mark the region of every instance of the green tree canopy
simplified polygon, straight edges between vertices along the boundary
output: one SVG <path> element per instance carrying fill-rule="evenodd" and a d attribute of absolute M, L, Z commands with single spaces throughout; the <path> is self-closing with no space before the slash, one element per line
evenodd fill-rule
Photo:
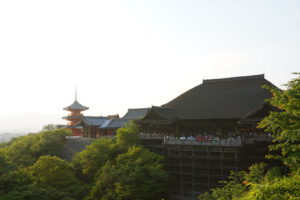
<path fill-rule="evenodd" d="M 57 128 L 58 127 L 54 124 L 48 124 L 44 126 L 43 125 L 42 131 L 45 131 L 56 130 Z"/>
<path fill-rule="evenodd" d="M 82 180 L 89 182 L 93 181 L 94 178 L 98 170 L 108 161 L 114 161 L 118 154 L 126 152 L 130 146 L 137 145 L 139 144 L 138 129 L 136 123 L 130 122 L 123 128 L 118 129 L 117 132 L 116 139 L 111 139 L 107 138 L 98 140 L 95 141 L 91 144 L 83 151 L 76 154 L 73 158 L 73 163 L 76 169 L 80 171 L 80 173 L 84 176 Z"/>
<path fill-rule="evenodd" d="M 297 173 L 296 175 L 289 177 L 285 177 L 276 179 L 271 182 L 267 182 L 263 184 L 252 184 L 249 192 L 245 193 L 246 194 L 239 199 L 242 200 L 299 200 L 300 198 L 300 177 Z"/>
<path fill-rule="evenodd" d="M 43 155 L 47 155 L 60 156 L 65 141 L 65 137 L 71 133 L 67 130 L 59 129 L 60 130 L 44 131 L 40 132 L 36 134 L 31 134 L 24 136 L 19 137 L 14 139 L 4 147 L 0 150 L 6 155 L 7 161 L 19 167 L 32 165 L 39 157 Z"/>
<path fill-rule="evenodd" d="M 140 143 L 138 132 L 138 128 L 137 124 L 132 121 L 128 122 L 124 128 L 120 128 L 116 131 L 117 133 L 116 137 L 117 139 L 117 144 L 124 146 L 126 146 L 139 145 Z"/>
<path fill-rule="evenodd" d="M 69 197 L 70 196 L 68 193 L 49 188 L 43 188 L 38 185 L 34 184 L 29 175 L 24 169 L 14 171 L 10 171 L 0 176 L 0 200 L 69 200 L 74 199 Z"/>
<path fill-rule="evenodd" d="M 121 200 L 147 200 L 156 199 L 162 196 L 166 189 L 167 177 L 167 173 L 163 169 L 163 157 L 149 151 L 141 147 L 131 147 L 127 152 L 118 156 L 115 162 L 107 162 L 105 166 L 103 166 L 96 182 L 89 195 L 86 199 Z"/>
<path fill-rule="evenodd" d="M 117 199 L 152 199 L 160 196 L 165 189 L 167 177 L 163 167 L 162 157 L 144 149 L 139 145 L 138 132 L 137 126 L 132 123 L 126 127 L 119 130 L 115 139 L 100 139 L 96 140 L 83 151 L 75 155 L 71 164 L 60 158 L 65 141 L 65 136 L 69 135 L 69 132 L 65 130 L 57 130 L 43 131 L 39 133 L 20 137 L 0 147 L 0 200 L 76 200 L 84 199 L 87 194 L 94 199 L 104 198 Z M 99 195 L 98 191 L 104 191 L 104 193 Z M 104 185 L 107 189 L 103 190 Z"/>
<path fill-rule="evenodd" d="M 97 171 L 109 160 L 113 160 L 117 155 L 118 154 L 125 151 L 124 148 L 120 148 L 119 146 L 115 144 L 115 140 L 106 138 L 104 139 L 100 139 L 95 141 L 91 144 L 87 146 L 85 150 L 76 154 L 73 158 L 72 162 L 77 170 L 79 170 L 82 175 L 84 176 L 83 180 L 89 182 L 93 181 Z"/>
<path fill-rule="evenodd" d="M 269 88 L 272 93 L 273 93 L 273 97 L 269 101 L 272 106 L 276 107 L 282 111 L 276 112 L 271 112 L 270 115 L 265 118 L 260 122 L 259 127 L 274 133 L 274 140 L 275 144 L 269 147 L 272 150 L 276 150 L 281 152 L 281 156 L 273 156 L 273 157 L 282 159 L 285 165 L 289 166 L 293 170 L 298 170 L 300 167 L 300 76 L 290 81 L 286 85 L 287 89 L 283 91 L 277 88 Z"/>
<path fill-rule="evenodd" d="M 53 156 L 41 156 L 37 162 L 33 165 L 27 168 L 26 171 L 29 175 L 34 185 L 38 186 L 42 188 L 57 191 L 63 193 L 68 193 L 70 197 L 77 197 L 84 193 L 85 188 L 81 184 L 75 177 L 75 171 L 72 165 L 65 161 L 57 157 Z"/>

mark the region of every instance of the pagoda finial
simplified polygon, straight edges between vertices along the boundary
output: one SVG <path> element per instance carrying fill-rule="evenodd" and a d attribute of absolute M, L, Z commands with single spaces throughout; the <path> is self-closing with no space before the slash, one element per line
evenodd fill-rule
<path fill-rule="evenodd" d="M 75 86 L 75 101 L 77 101 L 77 86 Z"/>

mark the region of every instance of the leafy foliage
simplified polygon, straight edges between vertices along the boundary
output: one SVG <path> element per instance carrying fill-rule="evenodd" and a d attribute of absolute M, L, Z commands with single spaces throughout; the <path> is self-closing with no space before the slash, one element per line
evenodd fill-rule
<path fill-rule="evenodd" d="M 75 178 L 75 171 L 72 165 L 61 159 L 57 157 L 51 156 L 41 156 L 37 162 L 32 166 L 27 168 L 26 171 L 29 175 L 34 184 L 42 188 L 61 192 L 62 193 L 67 193 L 73 197 L 78 197 L 83 191 L 84 187 L 80 186 L 82 184 Z"/>
<path fill-rule="evenodd" d="M 123 128 L 119 128 L 117 131 L 117 144 L 118 144 L 122 146 L 127 146 L 136 145 L 140 144 L 140 141 L 138 135 L 138 125 L 131 121 Z"/>
<path fill-rule="evenodd" d="M 7 161 L 18 166 L 19 167 L 32 165 L 39 157 L 43 155 L 47 155 L 60 156 L 62 148 L 64 144 L 65 136 L 70 135 L 69 131 L 60 129 L 61 130 L 45 131 L 35 134 L 31 134 L 17 138 L 16 138 L 7 145 L 2 150 L 6 157 Z"/>
<path fill-rule="evenodd" d="M 242 200 L 268 200 L 272 199 L 277 200 L 284 200 L 282 199 L 291 200 L 299 200 L 300 198 L 300 179 L 299 175 L 295 175 L 291 177 L 286 177 L 278 179 L 275 179 L 274 181 L 263 184 L 252 184 L 251 189 L 245 196 L 240 199 Z"/>
<path fill-rule="evenodd" d="M 65 136 L 69 135 L 69 131 L 55 129 L 20 137 L 15 139 L 9 143 L 1 145 L 0 150 L 0 200 L 78 200 L 93 197 L 93 199 L 149 199 L 159 197 L 165 189 L 166 181 L 166 173 L 163 169 L 163 158 L 140 147 L 137 132 L 138 130 L 136 124 L 130 123 L 127 127 L 120 129 L 116 139 L 102 139 L 96 140 L 83 151 L 74 156 L 73 162 L 68 162 L 60 158 L 65 140 Z M 103 193 L 99 194 L 103 187 L 107 188 Z"/>
<path fill-rule="evenodd" d="M 234 172 L 232 171 L 230 176 L 228 177 L 229 181 L 223 181 L 224 186 L 219 188 L 211 189 L 211 192 L 207 192 L 199 196 L 199 200 L 241 200 L 245 198 L 248 199 L 244 196 L 251 196 L 257 190 L 261 187 L 269 186 L 271 184 L 275 183 L 283 178 L 279 169 L 279 168 L 275 167 L 271 168 L 272 169 L 267 170 L 267 165 L 264 163 L 259 163 L 253 165 L 249 167 L 249 171 L 247 172 L 243 171 L 239 172 Z M 289 177 L 285 177 L 286 180 L 289 180 Z"/>
<path fill-rule="evenodd" d="M 99 140 L 97 140 L 91 144 L 83 151 L 75 155 L 73 159 L 73 163 L 76 169 L 84 176 L 83 180 L 89 182 L 93 181 L 93 179 L 96 175 L 97 171 L 108 161 L 112 161 L 116 158 L 118 154 L 125 153 L 130 146 L 137 145 L 139 144 L 138 132 L 138 128 L 136 124 L 132 122 L 130 122 L 123 128 L 118 129 L 116 139 L 111 139 L 107 138 Z"/>
<path fill-rule="evenodd" d="M 165 190 L 167 178 L 167 174 L 162 168 L 163 159 L 162 156 L 156 155 L 141 147 L 131 147 L 126 153 L 118 155 L 115 162 L 107 162 L 105 166 L 103 166 L 101 170 L 95 185 L 92 189 L 90 195 L 86 199 L 107 199 L 122 200 L 146 200 L 155 199 L 161 196 Z"/>
<path fill-rule="evenodd" d="M 232 171 L 230 176 L 228 177 L 229 181 L 225 181 L 221 182 L 225 185 L 223 187 L 217 188 L 211 190 L 211 193 L 207 192 L 199 196 L 199 199 L 204 200 L 226 200 L 235 199 L 245 192 L 247 190 L 246 189 L 244 181 L 245 172 L 234 172 Z"/>
<path fill-rule="evenodd" d="M 264 128 L 269 131 L 274 133 L 274 140 L 275 144 L 271 146 L 271 150 L 278 150 L 282 153 L 279 155 L 273 156 L 273 158 L 279 158 L 288 166 L 293 170 L 296 170 L 300 168 L 300 76 L 290 81 L 286 84 L 287 90 L 282 91 L 277 88 L 268 88 L 273 93 L 273 97 L 269 101 L 272 106 L 276 107 L 282 111 L 280 112 L 271 112 L 269 116 L 265 118 L 260 122 L 259 127 Z"/>
<path fill-rule="evenodd" d="M 42 184 L 36 184 L 29 172 L 32 169 L 43 161 L 38 159 L 40 159 L 42 155 L 60 155 L 64 142 L 65 135 L 69 135 L 69 132 L 65 130 L 56 130 L 54 131 L 46 131 L 35 134 L 31 134 L 17 138 L 6 144 L 0 149 L 0 200 L 20 200 L 24 199 L 49 200 L 72 199 L 68 193 L 64 191 L 60 191 L 54 188 L 47 187 L 42 187 Z M 40 168 L 41 172 L 45 174 L 51 170 Z M 47 166 L 51 166 L 49 162 Z"/>
<path fill-rule="evenodd" d="M 58 125 L 52 124 L 48 124 L 44 126 L 43 125 L 42 131 L 49 131 L 58 129 L 57 126 Z"/>
<path fill-rule="evenodd" d="M 125 127 L 118 130 L 116 139 L 103 139 L 96 141 L 90 145 L 83 151 L 76 155 L 73 160 L 74 166 L 79 170 L 83 177 L 84 178 L 80 178 L 88 183 L 93 183 L 93 186 L 89 194 L 85 199 L 118 199 L 122 200 L 131 199 L 151 199 L 159 197 L 166 189 L 167 174 L 163 169 L 163 158 L 156 154 L 150 152 L 146 150 L 139 145 L 138 128 L 135 124 L 131 122 Z"/>
<path fill-rule="evenodd" d="M 86 178 L 83 179 L 89 182 L 93 181 L 93 179 L 98 170 L 109 160 L 111 160 L 115 158 L 117 154 L 118 154 L 125 151 L 124 149 L 116 145 L 114 140 L 112 139 L 106 139 L 108 138 L 104 139 L 97 140 L 88 146 L 87 147 L 84 151 L 80 152 L 74 156 L 73 161 L 73 163 L 76 169 Z"/>
<path fill-rule="evenodd" d="M 22 170 L 18 170 L 14 171 L 11 171 L 1 176 L 0 181 L 0 200 L 29 200 L 27 199 L 34 200 L 63 200 L 61 199 L 67 200 L 67 199 L 71 200 L 73 198 L 69 198 L 67 193 L 56 190 L 49 188 L 43 188 L 38 185 L 34 184 L 29 175 L 26 171 Z"/>

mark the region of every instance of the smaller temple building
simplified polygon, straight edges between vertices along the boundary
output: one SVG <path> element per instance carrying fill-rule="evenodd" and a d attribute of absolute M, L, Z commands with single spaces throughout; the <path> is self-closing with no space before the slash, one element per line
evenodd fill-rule
<path fill-rule="evenodd" d="M 106 137 L 113 136 L 116 134 L 116 130 L 123 127 L 130 121 L 140 119 L 144 117 L 149 111 L 151 109 L 147 108 L 137 108 L 135 109 L 128 109 L 128 112 L 121 118 L 120 119 L 118 115 L 110 115 L 106 117 L 100 116 L 83 116 L 79 122 L 78 121 L 77 125 L 83 127 L 83 137 L 87 137 L 96 138 L 105 136 Z"/>

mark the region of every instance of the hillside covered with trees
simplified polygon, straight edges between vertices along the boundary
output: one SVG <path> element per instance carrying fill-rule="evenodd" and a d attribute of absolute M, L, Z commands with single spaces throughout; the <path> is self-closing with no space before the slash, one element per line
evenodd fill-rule
<path fill-rule="evenodd" d="M 125 199 L 132 200 L 136 199 L 146 200 L 163 198 L 167 187 L 167 174 L 164 168 L 163 162 L 163 157 L 148 151 L 141 146 L 137 134 L 137 128 L 135 124 L 131 123 L 125 128 L 119 129 L 117 135 L 116 139 L 104 139 L 96 140 L 83 151 L 75 155 L 71 162 L 62 159 L 62 151 L 66 136 L 70 133 L 65 130 L 56 130 L 44 131 L 17 138 L 10 142 L 1 144 L 0 151 L 0 200 L 75 200 L 85 200 L 102 199 L 108 200 Z"/>

